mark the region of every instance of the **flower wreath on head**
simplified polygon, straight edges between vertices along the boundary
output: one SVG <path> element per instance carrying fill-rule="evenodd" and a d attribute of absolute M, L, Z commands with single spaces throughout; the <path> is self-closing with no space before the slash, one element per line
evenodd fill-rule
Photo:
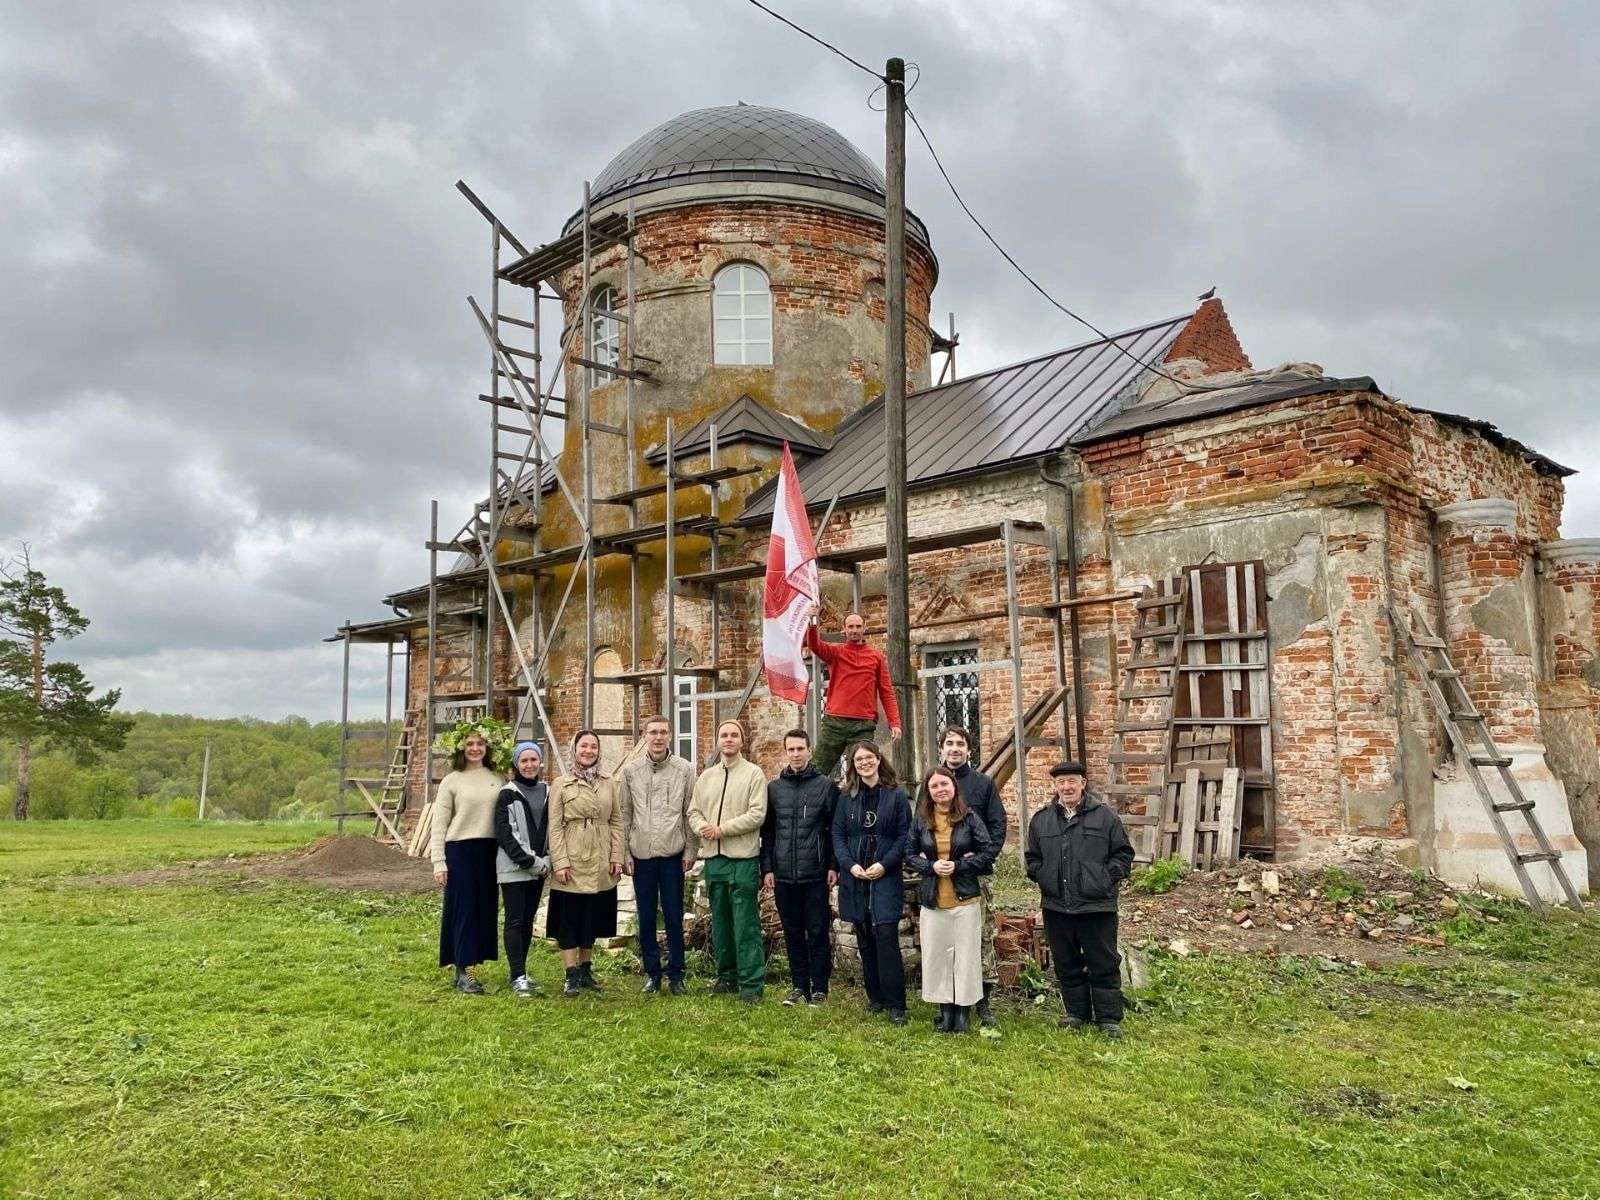
<path fill-rule="evenodd" d="M 486 765 L 503 773 L 512 770 L 515 739 L 511 728 L 508 723 L 492 718 L 485 717 L 458 723 L 455 727 L 440 734 L 436 740 L 435 749 L 453 756 L 461 750 L 468 738 L 475 736 L 483 738 L 488 746 Z"/>

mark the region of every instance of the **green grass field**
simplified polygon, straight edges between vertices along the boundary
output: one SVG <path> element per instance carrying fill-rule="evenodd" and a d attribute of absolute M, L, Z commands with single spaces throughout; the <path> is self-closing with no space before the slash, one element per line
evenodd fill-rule
<path fill-rule="evenodd" d="M 1056 1031 L 1054 1007 L 1018 1005 L 1004 1012 L 1002 1040 L 936 1038 L 922 1004 L 902 1031 L 867 1017 L 848 988 L 824 1011 L 747 1007 L 702 994 L 645 1000 L 624 956 L 602 959 L 603 996 L 515 1002 L 492 964 L 487 997 L 456 997 L 436 967 L 436 897 L 339 893 L 247 878 L 140 888 L 84 887 L 63 874 L 274 848 L 322 834 L 322 826 L 151 826 L 0 825 L 0 1194 L 9 1197 L 745 1197 L 1523 1197 L 1600 1196 L 1600 920 L 1558 916 L 1543 924 L 1506 905 L 1500 924 L 1462 931 L 1468 950 L 1454 965 L 1327 973 L 1304 961 L 1152 957 L 1153 985 L 1121 1044 Z M 553 990 L 559 973 L 553 950 L 536 951 L 535 973 Z"/>

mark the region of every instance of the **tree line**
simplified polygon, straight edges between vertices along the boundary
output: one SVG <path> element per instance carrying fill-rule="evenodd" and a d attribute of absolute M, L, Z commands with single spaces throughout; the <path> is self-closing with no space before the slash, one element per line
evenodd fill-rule
<path fill-rule="evenodd" d="M 291 716 L 275 722 L 238 718 L 220 720 L 142 712 L 125 715 L 116 711 L 121 692 L 113 688 L 98 695 L 77 664 L 58 657 L 56 645 L 82 634 L 90 622 L 36 566 L 26 543 L 15 556 L 0 562 L 0 806 L 15 819 L 108 818 L 147 816 L 197 817 L 205 774 L 206 816 L 254 819 L 324 817 L 337 809 L 340 725 Z M 382 773 L 383 739 L 362 739 L 350 744 L 365 760 L 350 763 L 364 777 Z M 381 728 L 382 722 L 369 722 L 356 728 Z"/>
<path fill-rule="evenodd" d="M 207 819 L 315 819 L 336 812 L 340 729 L 338 721 L 311 722 L 296 715 L 274 722 L 249 718 L 209 719 L 183 715 L 136 712 L 125 716 L 128 726 L 122 747 L 86 764 L 66 750 L 35 753 L 31 766 L 31 819 L 112 819 L 134 817 L 196 818 L 207 742 L 212 746 L 207 789 Z M 17 746 L 0 741 L 0 799 L 7 814 L 14 808 L 17 767 Z M 351 742 L 352 754 L 375 756 L 382 739 Z M 379 722 L 352 723 L 352 729 L 383 727 Z M 353 768 L 368 776 L 375 772 L 376 764 Z"/>

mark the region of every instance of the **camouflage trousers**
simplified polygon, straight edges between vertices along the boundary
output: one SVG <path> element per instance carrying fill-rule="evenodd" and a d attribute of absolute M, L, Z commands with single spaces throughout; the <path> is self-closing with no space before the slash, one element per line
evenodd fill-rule
<path fill-rule="evenodd" d="M 998 966 L 995 945 L 995 912 L 992 882 L 990 876 L 980 876 L 980 900 L 982 923 L 981 958 L 981 969 L 982 979 L 985 984 L 995 984 L 998 980 Z"/>

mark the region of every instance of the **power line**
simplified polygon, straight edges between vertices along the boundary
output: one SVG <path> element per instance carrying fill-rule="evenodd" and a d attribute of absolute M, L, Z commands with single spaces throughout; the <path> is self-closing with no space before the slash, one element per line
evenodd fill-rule
<path fill-rule="evenodd" d="M 1233 385 L 1204 385 L 1181 380 L 1133 354 L 1099 327 L 1061 303 L 1034 278 L 998 241 L 964 199 L 945 168 L 930 139 L 913 110 L 907 104 L 906 113 L 926 147 L 937 169 L 959 206 L 993 247 L 1048 303 L 1067 316 L 1092 331 L 1113 348 L 1140 366 L 1169 381 L 1192 392 L 1220 390 Z"/>
<path fill-rule="evenodd" d="M 821 46 L 882 83 L 886 82 L 884 77 L 838 48 L 756 0 L 748 0 L 752 5 L 812 41 Z"/>
<path fill-rule="evenodd" d="M 907 103 L 905 111 L 926 147 L 939 173 L 959 206 L 991 245 L 1019 275 L 1053 307 L 1093 332 L 1115 350 L 1142 368 L 1190 392 L 1223 390 L 1231 385 L 1206 385 L 1181 380 L 1152 363 L 1138 357 L 1097 326 L 1060 302 L 1033 277 L 999 242 L 967 203 L 955 185 L 916 114 Z M 877 80 L 881 88 L 889 83 L 886 78 L 835 46 L 756 0 L 748 0 L 753 6 Z M 867 99 L 870 108 L 872 98 L 879 88 Z M 916 82 L 921 82 L 919 68 Z"/>

